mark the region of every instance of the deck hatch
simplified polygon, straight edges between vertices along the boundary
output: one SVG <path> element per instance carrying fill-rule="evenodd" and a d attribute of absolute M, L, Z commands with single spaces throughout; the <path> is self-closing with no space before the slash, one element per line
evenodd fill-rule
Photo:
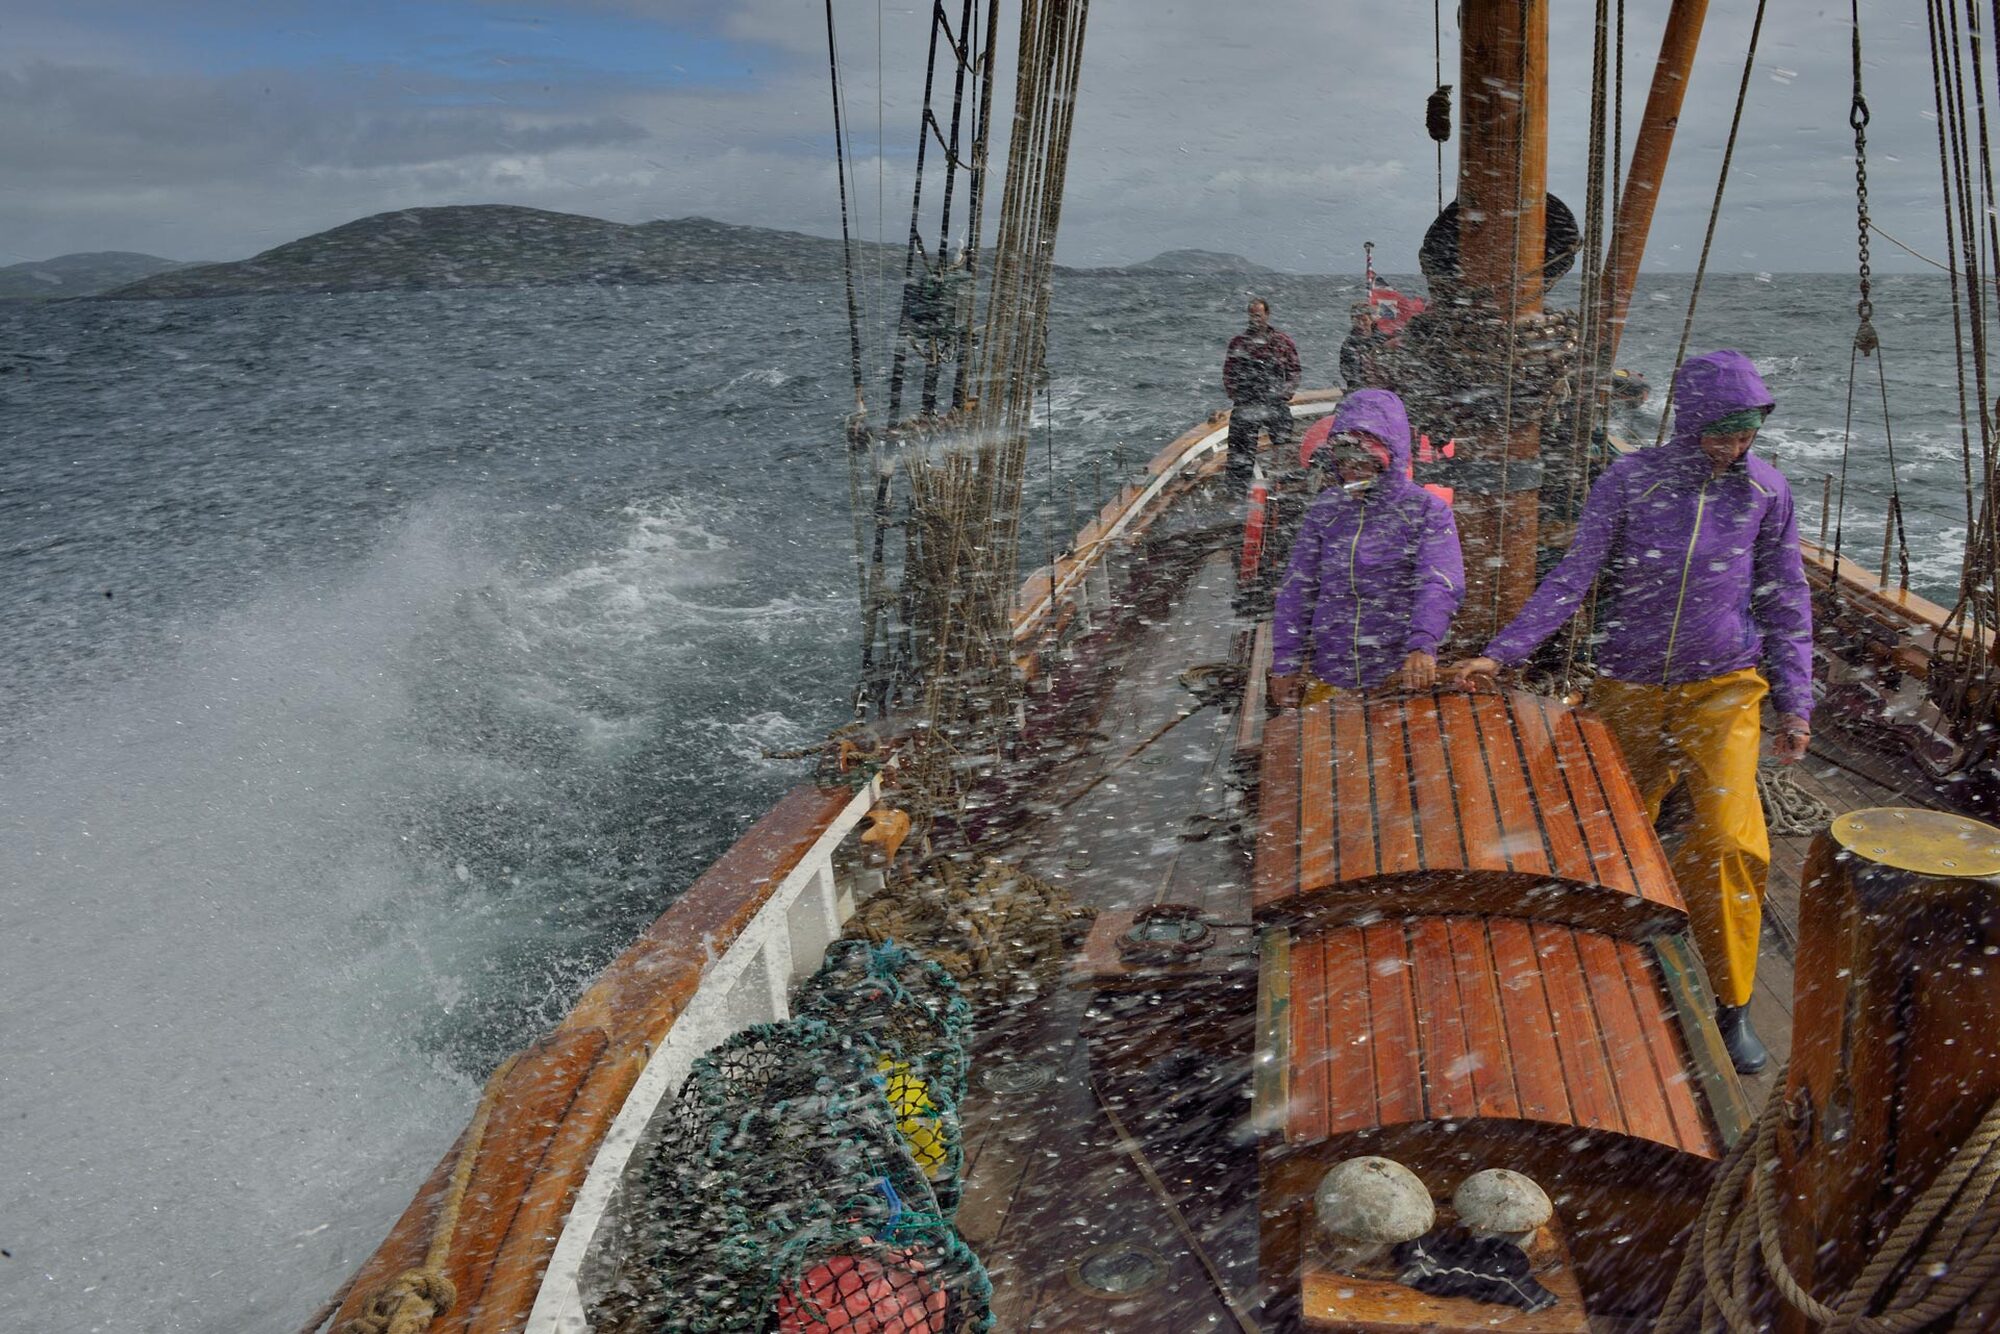
<path fill-rule="evenodd" d="M 1441 691 L 1410 695 L 1342 696 L 1271 719 L 1264 730 L 1254 890 L 1254 908 L 1261 921 L 1360 920 L 1393 904 L 1404 913 L 1468 911 L 1557 921 L 1636 940 L 1685 927 L 1686 913 L 1657 838 L 1610 734 L 1594 715 L 1531 694 Z"/>
<path fill-rule="evenodd" d="M 1697 1099 L 1674 1010 L 1644 946 L 1606 934 L 1552 923 L 1451 914 L 1311 930 L 1291 939 L 1284 1140 L 1294 1146 L 1417 1122 L 1496 1118 L 1614 1132 L 1708 1158 L 1719 1156 L 1720 1143 Z"/>

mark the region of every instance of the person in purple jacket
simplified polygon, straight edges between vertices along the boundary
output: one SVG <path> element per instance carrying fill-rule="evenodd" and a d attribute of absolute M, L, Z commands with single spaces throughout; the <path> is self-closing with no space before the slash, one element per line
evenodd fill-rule
<path fill-rule="evenodd" d="M 1424 688 L 1436 682 L 1436 654 L 1464 592 L 1463 562 L 1450 506 L 1409 479 L 1411 432 L 1403 402 L 1388 390 L 1364 389 L 1347 394 L 1335 412 L 1330 436 L 1312 461 L 1324 466 L 1330 453 L 1332 481 L 1314 501 L 1300 525 L 1275 602 L 1270 697 L 1279 708 L 1313 702 L 1339 688 L 1374 688 L 1396 677 L 1405 687 Z"/>
<path fill-rule="evenodd" d="M 1811 607 L 1789 485 L 1772 465 L 1748 452 L 1774 402 L 1748 357 L 1726 349 L 1687 360 L 1676 376 L 1674 433 L 1668 443 L 1619 458 L 1591 489 L 1569 552 L 1481 656 L 1453 666 L 1455 676 L 1485 676 L 1524 660 L 1580 608 L 1601 573 L 1605 599 L 1590 704 L 1612 730 L 1653 817 L 1678 778 L 1687 777 L 1695 815 L 1672 865 L 1718 999 L 1718 1025 L 1737 1070 L 1754 1073 L 1769 1059 L 1748 1021 L 1770 849 L 1756 780 L 1763 700 L 1770 694 L 1780 721 L 1773 755 L 1790 764 L 1806 754 L 1812 705 Z"/>

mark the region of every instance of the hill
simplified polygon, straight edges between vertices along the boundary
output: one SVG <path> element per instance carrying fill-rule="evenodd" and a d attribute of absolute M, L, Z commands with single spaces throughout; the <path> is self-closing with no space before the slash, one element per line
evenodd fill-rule
<path fill-rule="evenodd" d="M 590 284 L 635 285 L 683 282 L 837 279 L 842 271 L 842 243 L 835 239 L 692 217 L 634 224 L 507 205 L 464 205 L 403 210 L 372 215 L 281 245 L 243 261 L 183 266 L 153 260 L 160 271 L 135 271 L 120 285 L 102 283 L 96 293 L 107 300 Z M 1276 273 L 1239 256 L 1199 250 L 1173 250 L 1118 272 L 1204 276 Z M 872 281 L 876 271 L 900 280 L 903 247 L 858 241 L 857 265 Z"/>
<path fill-rule="evenodd" d="M 580 284 L 648 284 L 682 281 L 773 281 L 838 277 L 841 272 L 841 241 L 804 234 L 722 223 L 699 217 L 631 224 L 507 205 L 468 205 L 404 210 L 373 215 L 275 247 L 247 260 L 191 267 L 146 277 L 103 294 L 107 299 L 132 299 Z M 900 273 L 902 247 L 858 243 L 861 263 L 894 264 Z"/>
<path fill-rule="evenodd" d="M 43 261 L 21 263 L 0 267 L 0 299 L 50 299 L 93 295 L 164 272 L 188 266 L 184 263 L 138 252 L 74 252 Z"/>
<path fill-rule="evenodd" d="M 1280 271 L 1253 262 L 1239 255 L 1196 249 L 1175 249 L 1128 267 L 1133 271 L 1193 275 L 1224 274 L 1276 274 Z"/>

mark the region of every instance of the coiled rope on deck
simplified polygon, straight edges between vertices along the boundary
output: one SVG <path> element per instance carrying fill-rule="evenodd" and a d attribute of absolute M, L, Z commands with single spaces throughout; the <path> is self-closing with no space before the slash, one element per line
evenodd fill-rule
<path fill-rule="evenodd" d="M 422 1334 L 437 1316 L 449 1312 L 457 1298 L 456 1286 L 445 1272 L 465 1197 L 491 1115 L 509 1076 L 521 1057 L 519 1052 L 505 1060 L 488 1080 L 433 1223 L 423 1265 L 406 1270 L 370 1296 L 359 1315 L 339 1325 L 335 1334 Z M 324 1311 L 303 1333 L 310 1334 L 338 1309 Z"/>
<path fill-rule="evenodd" d="M 1756 780 L 1757 790 L 1765 812 L 1769 833 L 1779 836 L 1802 836 L 1815 834 L 1829 824 L 1835 815 L 1827 803 L 1800 785 L 1790 767 L 1775 760 L 1766 759 L 1759 762 Z"/>
<path fill-rule="evenodd" d="M 1823 1329 L 1859 1334 L 1911 1334 L 1973 1303 L 1989 1304 L 2000 1297 L 2000 1102 L 1995 1103 L 1890 1233 L 1849 1288 L 1823 1303 L 1804 1288 L 1785 1259 L 1779 1233 L 1776 1136 L 1786 1099 L 1777 1091 L 1767 1101 L 1754 1135 L 1744 1136 L 1732 1151 L 1704 1207 L 1695 1246 L 1684 1259 L 1654 1334 L 1727 1329 L 1733 1334 L 1754 1334 L 1766 1326 L 1755 1307 L 1768 1290 Z M 1773 1088 L 1785 1089 L 1788 1072 L 1780 1070 Z"/>

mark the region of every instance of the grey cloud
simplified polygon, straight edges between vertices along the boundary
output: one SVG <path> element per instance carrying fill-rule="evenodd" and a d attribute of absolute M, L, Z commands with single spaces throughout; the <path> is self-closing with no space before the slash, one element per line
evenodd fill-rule
<path fill-rule="evenodd" d="M 33 173 L 60 184 L 161 185 L 256 177 L 302 170 L 400 167 L 503 154 L 536 154 L 631 143 L 645 138 L 643 129 L 614 115 L 569 116 L 521 112 L 505 106 L 396 106 L 368 96 L 372 79 L 327 74 L 309 79 L 250 74 L 216 81 L 40 63 L 0 75 L 0 153 L 15 172 Z M 400 99 L 465 93 L 463 89 L 397 80 Z"/>
<path fill-rule="evenodd" d="M 228 258 L 380 208 L 493 199 L 633 221 L 692 212 L 829 234 L 838 230 L 822 26 L 793 0 L 569 0 L 552 8 L 620 10 L 740 43 L 755 57 L 752 87 L 634 87 L 579 76 L 556 85 L 463 84 L 398 70 L 323 70 L 306 77 L 213 79 L 43 64 L 0 76 L 0 144 L 16 190 L 0 204 L 0 231 L 18 259 L 88 246 Z M 1060 254 L 1067 263 L 1116 264 L 1174 246 L 1232 249 L 1283 268 L 1358 270 L 1361 240 L 1381 241 L 1384 266 L 1406 272 L 1436 206 L 1435 155 L 1421 122 L 1433 77 L 1429 7 L 1392 0 L 1272 0 L 1240 5 L 1103 0 L 1093 8 Z M 1851 140 L 1847 130 L 1846 6 L 1772 6 L 1715 254 L 1718 268 L 1843 268 L 1853 265 Z M 837 0 L 855 163 L 855 225 L 863 236 L 902 237 L 928 22 L 921 6 L 889 15 L 878 56 L 874 5 Z M 1922 249 L 1939 247 L 1935 137 L 1923 34 L 1892 0 L 1866 0 L 1877 220 Z M 1650 247 L 1649 268 L 1690 269 L 1699 248 L 1748 31 L 1748 6 L 1714 6 Z M 1552 37 L 1551 186 L 1582 208 L 1589 63 L 1588 6 L 1560 6 Z M 1627 148 L 1643 105 L 1665 4 L 1633 5 L 1627 57 Z M 1445 6 L 1445 80 L 1457 83 L 1451 6 Z M 1003 78 L 995 120 L 1003 138 L 1011 90 Z M 1002 16 L 1003 67 L 1013 38 L 1012 15 Z M 1877 249 L 1883 267 L 1917 263 Z M 1443 156 L 1448 198 L 1455 141 Z M 172 245 L 157 234 L 208 238 Z"/>

